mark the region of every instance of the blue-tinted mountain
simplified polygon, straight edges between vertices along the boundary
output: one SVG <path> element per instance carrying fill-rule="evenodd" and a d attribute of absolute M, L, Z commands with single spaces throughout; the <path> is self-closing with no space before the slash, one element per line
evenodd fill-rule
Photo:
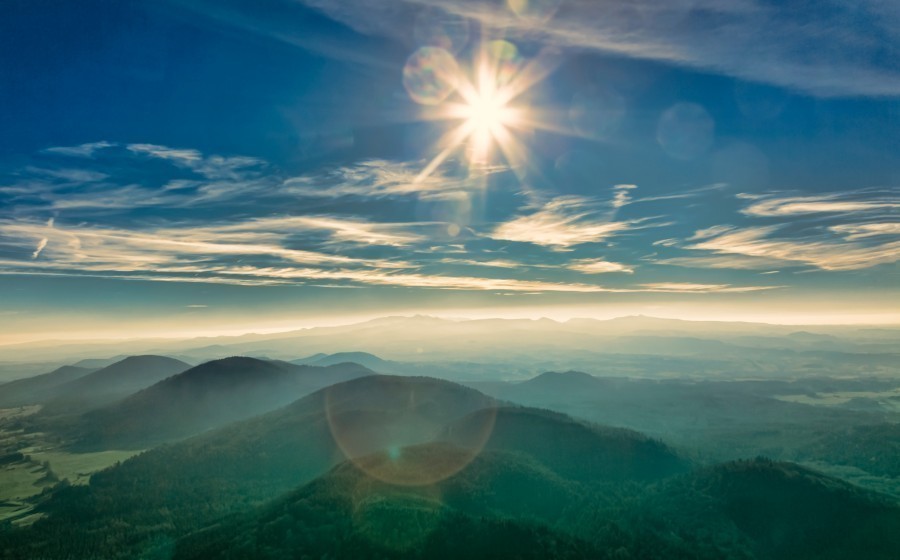
<path fill-rule="evenodd" d="M 128 356 L 121 355 L 109 358 L 88 358 L 82 359 L 74 363 L 75 366 L 95 369 L 99 369 L 111 365 L 128 357 Z"/>
<path fill-rule="evenodd" d="M 356 352 L 340 352 L 332 354 L 317 353 L 307 357 L 291 361 L 292 364 L 304 365 L 327 366 L 350 362 L 359 364 L 380 373 L 387 373 L 391 374 L 396 373 L 397 368 L 403 369 L 404 364 L 385 360 L 371 353 L 358 351 Z"/>
<path fill-rule="evenodd" d="M 47 373 L 6 383 L 0 386 L 0 407 L 12 407 L 40 403 L 59 396 L 65 393 L 65 388 L 59 389 L 62 385 L 81 378 L 95 371 L 95 369 L 67 365 Z"/>
<path fill-rule="evenodd" d="M 111 448 L 145 448 L 153 444 L 182 438 L 278 408 L 325 386 L 372 374 L 371 370 L 356 364 L 346 363 L 327 367 L 297 366 L 289 363 L 242 357 L 232 357 L 202 364 L 167 378 L 114 404 L 85 414 L 78 438 L 80 446 Z"/>
<path fill-rule="evenodd" d="M 45 415 L 55 415 L 87 410 L 113 402 L 190 368 L 186 362 L 163 356 L 144 355 L 132 356 L 59 386 L 59 396 L 47 402 L 41 413 Z"/>
<path fill-rule="evenodd" d="M 576 393 L 583 391 L 595 392 L 602 387 L 602 380 L 587 373 L 575 371 L 567 371 L 565 372 L 545 372 L 531 379 L 517 384 L 513 390 L 514 394 L 551 394 L 559 392 Z"/>

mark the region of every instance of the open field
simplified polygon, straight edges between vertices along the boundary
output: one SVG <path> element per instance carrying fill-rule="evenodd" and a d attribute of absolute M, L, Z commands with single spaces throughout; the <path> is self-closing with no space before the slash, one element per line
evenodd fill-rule
<path fill-rule="evenodd" d="M 26 434 L 14 424 L 17 419 L 33 414 L 39 410 L 39 406 L 0 409 L 0 523 L 8 520 L 16 525 L 29 524 L 40 517 L 32 513 L 34 498 L 60 481 L 67 480 L 72 484 L 87 484 L 91 474 L 125 460 L 139 452 L 109 450 L 90 453 L 72 453 L 62 450 L 57 442 L 49 443 L 39 431 Z"/>
<path fill-rule="evenodd" d="M 51 469 L 60 480 L 67 479 L 73 484 L 87 484 L 91 474 L 125 460 L 140 452 L 138 451 L 120 451 L 114 450 L 89 453 L 72 453 L 56 450 L 50 450 L 30 453 L 32 460 L 38 463 L 49 462 Z"/>

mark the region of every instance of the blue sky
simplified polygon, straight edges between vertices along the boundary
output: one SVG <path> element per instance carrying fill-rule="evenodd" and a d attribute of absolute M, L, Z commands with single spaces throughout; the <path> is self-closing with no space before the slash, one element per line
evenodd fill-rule
<path fill-rule="evenodd" d="M 0 24 L 0 309 L 0 336 L 9 341 L 55 336 L 241 330 L 355 316 L 424 311 L 571 316 L 640 313 L 694 317 L 896 321 L 900 315 L 897 262 L 900 258 L 900 9 L 890 2 L 769 2 L 749 0 L 610 3 L 584 0 L 430 1 L 314 0 L 117 2 L 113 0 L 4 2 Z M 481 52 L 503 63 L 504 79 L 535 78 L 509 104 L 526 117 L 504 129 L 516 151 L 506 156 L 495 138 L 491 157 L 475 162 L 464 143 L 431 166 L 458 122 L 433 117 L 463 96 L 451 87 L 435 105 L 430 84 L 408 80 L 417 57 L 438 50 L 468 78 Z"/>

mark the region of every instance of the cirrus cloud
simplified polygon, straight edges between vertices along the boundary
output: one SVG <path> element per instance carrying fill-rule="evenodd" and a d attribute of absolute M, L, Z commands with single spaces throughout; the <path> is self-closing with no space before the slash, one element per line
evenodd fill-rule
<path fill-rule="evenodd" d="M 493 239 L 530 243 L 550 247 L 557 250 L 566 250 L 576 245 L 603 241 L 616 234 L 628 230 L 630 225 L 628 222 L 614 221 L 599 215 L 596 201 L 581 196 L 559 196 L 542 205 L 536 212 L 515 218 L 496 227 L 490 235 Z"/>

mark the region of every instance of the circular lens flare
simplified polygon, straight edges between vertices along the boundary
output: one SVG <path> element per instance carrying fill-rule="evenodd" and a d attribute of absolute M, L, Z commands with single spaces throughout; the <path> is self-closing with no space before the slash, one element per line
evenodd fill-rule
<path fill-rule="evenodd" d="M 454 90 L 459 76 L 459 70 L 455 58 L 447 51 L 439 47 L 427 46 L 419 49 L 409 57 L 403 71 L 403 84 L 411 98 L 416 102 L 423 105 L 437 105 L 446 99 Z"/>
<path fill-rule="evenodd" d="M 493 431 L 496 409 L 490 401 L 475 393 L 453 393 L 440 383 L 433 383 L 424 378 L 409 378 L 378 375 L 355 382 L 337 384 L 325 389 L 323 396 L 324 411 L 333 440 L 340 452 L 361 471 L 374 479 L 398 486 L 425 486 L 439 482 L 459 472 L 479 455 Z M 485 409 L 475 427 L 454 438 L 452 448 L 436 445 L 444 440 L 443 431 L 449 419 L 460 412 L 465 413 Z"/>

